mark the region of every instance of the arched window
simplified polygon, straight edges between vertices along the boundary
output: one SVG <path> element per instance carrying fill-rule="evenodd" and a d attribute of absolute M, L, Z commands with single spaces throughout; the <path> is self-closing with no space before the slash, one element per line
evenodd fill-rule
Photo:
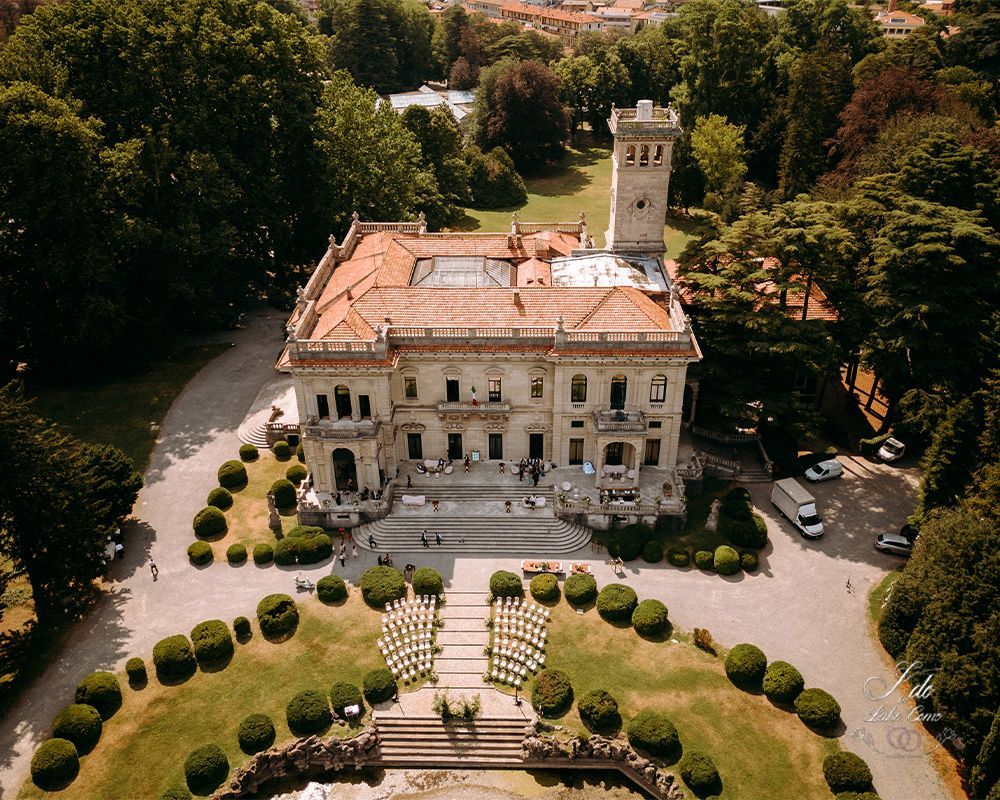
<path fill-rule="evenodd" d="M 649 145 L 642 145 L 640 151 L 640 155 L 639 166 L 644 167 L 648 166 L 649 162 Z"/>
<path fill-rule="evenodd" d="M 653 166 L 661 166 L 663 159 L 663 151 L 664 149 L 662 144 L 657 144 L 654 151 Z"/>
<path fill-rule="evenodd" d="M 586 402 L 587 392 L 587 377 L 581 374 L 576 374 L 571 381 L 571 402 L 578 403 Z"/>
<path fill-rule="evenodd" d="M 351 417 L 352 413 L 350 391 L 348 387 L 344 385 L 338 385 L 334 389 L 336 410 L 338 419 L 347 418 Z"/>
<path fill-rule="evenodd" d="M 661 374 L 653 377 L 650 386 L 650 403 L 665 403 L 667 382 L 666 376 Z"/>
<path fill-rule="evenodd" d="M 616 375 L 611 379 L 610 394 L 610 405 L 613 410 L 623 410 L 625 405 L 627 386 L 627 379 L 625 375 Z"/>
<path fill-rule="evenodd" d="M 630 166 L 635 164 L 635 158 L 636 154 L 634 145 L 628 145 L 626 149 L 626 157 L 625 161 L 626 165 Z"/>

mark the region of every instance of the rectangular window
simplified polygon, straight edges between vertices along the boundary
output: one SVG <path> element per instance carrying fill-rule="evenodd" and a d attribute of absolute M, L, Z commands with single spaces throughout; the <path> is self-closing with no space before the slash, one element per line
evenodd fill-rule
<path fill-rule="evenodd" d="M 581 465 L 583 461 L 584 439 L 576 438 L 569 439 L 569 465 Z"/>
<path fill-rule="evenodd" d="M 488 382 L 488 398 L 489 402 L 501 402 L 501 379 L 497 378 L 490 378 Z"/>
<path fill-rule="evenodd" d="M 316 396 L 317 401 L 318 415 L 319 419 L 329 419 L 330 415 L 329 399 L 327 395 L 321 394 Z"/>
<path fill-rule="evenodd" d="M 407 436 L 408 458 L 414 460 L 423 460 L 422 443 L 422 438 L 420 433 L 408 433 Z"/>
<path fill-rule="evenodd" d="M 534 377 L 530 379 L 530 395 L 532 399 L 538 399 L 543 398 L 543 377 Z"/>
<path fill-rule="evenodd" d="M 367 395 L 359 395 L 359 414 L 362 419 L 371 419 L 371 410 L 370 397 Z"/>
<path fill-rule="evenodd" d="M 459 382 L 457 378 L 446 378 L 446 398 L 447 402 L 459 402 Z"/>
<path fill-rule="evenodd" d="M 662 421 L 658 420 L 651 420 L 648 424 L 649 429 L 658 429 L 662 428 Z"/>
<path fill-rule="evenodd" d="M 488 438 L 489 452 L 489 460 L 503 460 L 503 438 L 502 434 L 496 433 L 491 433 Z"/>
<path fill-rule="evenodd" d="M 417 398 L 417 386 L 416 377 L 412 376 L 404 376 L 404 396 L 407 398 Z"/>
<path fill-rule="evenodd" d="M 538 433 L 529 433 L 529 458 L 538 459 L 544 459 L 544 434 Z"/>
<path fill-rule="evenodd" d="M 584 420 L 571 420 L 571 428 L 583 428 L 585 424 Z"/>
<path fill-rule="evenodd" d="M 660 454 L 660 449 L 661 439 L 648 439 L 645 444 L 644 465 L 649 466 L 658 466 Z"/>
<path fill-rule="evenodd" d="M 650 387 L 650 403 L 661 403 L 665 402 L 667 385 L 666 378 L 661 375 L 653 378 Z"/>

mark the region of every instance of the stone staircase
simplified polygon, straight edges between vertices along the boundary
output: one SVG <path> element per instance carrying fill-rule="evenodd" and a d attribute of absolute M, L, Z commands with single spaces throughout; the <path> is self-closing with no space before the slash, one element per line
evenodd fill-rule
<path fill-rule="evenodd" d="M 266 427 L 270 414 L 269 410 L 265 413 L 259 413 L 244 420 L 239 427 L 237 433 L 239 440 L 243 443 L 255 445 L 260 449 L 268 449 L 266 433 Z"/>
<path fill-rule="evenodd" d="M 436 631 L 436 643 L 442 647 L 441 652 L 435 655 L 434 670 L 438 677 L 437 689 L 487 689 L 490 685 L 483 682 L 482 676 L 487 670 L 488 660 L 483 651 L 489 640 L 489 632 L 483 621 L 491 610 L 485 601 L 485 593 L 447 592 L 445 603 L 439 609 L 439 615 L 445 625 Z M 461 692 L 462 696 L 475 692 Z"/>
<path fill-rule="evenodd" d="M 524 718 L 484 716 L 470 722 L 456 720 L 444 724 L 438 716 L 386 716 L 378 712 L 374 718 L 380 744 L 380 755 L 383 765 L 401 768 L 494 767 L 515 767 L 523 764 L 522 747 L 527 723 Z"/>

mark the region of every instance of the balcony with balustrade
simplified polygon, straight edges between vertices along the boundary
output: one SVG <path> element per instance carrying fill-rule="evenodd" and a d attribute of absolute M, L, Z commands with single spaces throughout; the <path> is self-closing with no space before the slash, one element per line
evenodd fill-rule
<path fill-rule="evenodd" d="M 644 413 L 639 410 L 612 409 L 602 408 L 594 411 L 592 416 L 595 427 L 598 432 L 620 433 L 645 433 L 647 429 L 647 421 Z"/>
<path fill-rule="evenodd" d="M 500 414 L 508 417 L 512 412 L 511 404 L 501 401 L 472 402 L 468 401 L 445 401 L 437 403 L 437 414 L 443 418 L 449 415 L 460 415 L 464 416 L 479 415 L 493 415 Z"/>
<path fill-rule="evenodd" d="M 320 420 L 311 416 L 303 427 L 303 434 L 305 438 L 343 440 L 352 440 L 374 438 L 378 436 L 381 428 L 381 422 L 376 420 L 353 420 L 347 419 L 335 420 Z"/>

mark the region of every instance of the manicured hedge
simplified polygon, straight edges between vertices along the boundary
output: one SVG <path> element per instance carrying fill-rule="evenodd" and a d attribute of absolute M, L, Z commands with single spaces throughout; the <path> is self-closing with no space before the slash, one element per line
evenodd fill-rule
<path fill-rule="evenodd" d="M 229 762 L 222 748 L 215 744 L 206 744 L 192 751 L 185 760 L 184 765 L 185 776 L 188 787 L 194 794 L 209 795 L 225 781 L 229 773 Z"/>
<path fill-rule="evenodd" d="M 835 699 L 823 689 L 811 688 L 802 691 L 794 701 L 794 706 L 797 714 L 804 723 L 813 728 L 824 730 L 830 729 L 836 726 L 840 719 L 841 708 Z"/>
<path fill-rule="evenodd" d="M 125 669 L 131 686 L 142 686 L 147 682 L 148 678 L 146 667 L 142 658 L 138 657 L 132 657 L 126 662 Z"/>
<path fill-rule="evenodd" d="M 217 508 L 224 511 L 230 508 L 233 504 L 233 498 L 231 493 L 226 489 L 222 487 L 217 487 L 212 489 L 207 498 L 206 505 Z"/>
<path fill-rule="evenodd" d="M 285 535 L 291 538 L 306 538 L 316 536 L 327 532 L 320 526 L 296 525 L 289 530 Z"/>
<path fill-rule="evenodd" d="M 722 788 L 721 779 L 712 759 L 705 754 L 697 751 L 691 751 L 686 753 L 680 764 L 680 770 L 681 776 L 685 783 L 697 797 L 701 798 L 720 793 Z"/>
<path fill-rule="evenodd" d="M 369 705 L 374 705 L 391 699 L 396 695 L 397 689 L 396 681 L 391 671 L 386 668 L 378 668 L 368 672 L 364 677 L 362 687 L 364 696 Z"/>
<path fill-rule="evenodd" d="M 325 695 L 315 690 L 305 690 L 295 695 L 289 702 L 286 708 L 286 718 L 290 731 L 298 736 L 305 736 L 317 733 L 329 725 L 332 719 L 328 701 Z"/>
<path fill-rule="evenodd" d="M 759 560 L 758 556 L 754 551 L 745 550 L 740 552 L 740 567 L 746 572 L 753 572 L 757 570 L 759 565 Z"/>
<path fill-rule="evenodd" d="M 228 563 L 236 565 L 245 563 L 247 559 L 247 551 L 245 545 L 238 543 L 234 543 L 227 548 L 226 553 L 226 558 Z"/>
<path fill-rule="evenodd" d="M 36 786 L 47 791 L 58 790 L 69 784 L 79 772 L 79 760 L 76 748 L 68 739 L 54 738 L 44 742 L 36 749 L 31 761 L 31 771 L 32 779 Z"/>
<path fill-rule="evenodd" d="M 625 561 L 635 560 L 643 550 L 644 543 L 650 540 L 654 531 L 648 526 L 640 524 L 634 524 L 608 533 L 607 545 L 609 554 L 613 557 L 618 557 Z"/>
<path fill-rule="evenodd" d="M 239 449 L 239 456 L 242 461 L 247 462 L 256 460 L 259 456 L 259 450 L 254 444 L 242 444 Z"/>
<path fill-rule="evenodd" d="M 604 734 L 613 734 L 620 729 L 622 722 L 617 702 L 611 694 L 601 688 L 586 693 L 578 700 L 577 707 L 580 718 L 586 727 L 592 732 Z"/>
<path fill-rule="evenodd" d="M 804 689 L 804 679 L 800 672 L 793 666 L 786 662 L 778 660 L 770 663 L 767 667 L 762 682 L 762 688 L 765 695 L 774 702 L 781 703 L 792 703 Z"/>
<path fill-rule="evenodd" d="M 273 551 L 273 558 L 275 563 L 281 566 L 287 566 L 294 565 L 297 561 L 299 549 L 299 545 L 302 540 L 298 537 L 286 537 L 278 540 L 275 545 Z"/>
<path fill-rule="evenodd" d="M 191 563 L 197 566 L 203 566 L 213 561 L 214 556 L 212 548 L 207 542 L 201 541 L 197 541 L 188 546 L 187 550 L 187 554 Z"/>
<path fill-rule="evenodd" d="M 228 626 L 222 620 L 214 619 L 201 622 L 192 629 L 190 636 L 196 660 L 199 665 L 214 664 L 225 660 L 233 656 L 234 646 Z"/>
<path fill-rule="evenodd" d="M 238 616 L 233 623 L 233 630 L 237 640 L 244 641 L 250 637 L 252 632 L 250 621 L 246 616 Z"/>
<path fill-rule="evenodd" d="M 658 563 L 663 559 L 664 549 L 662 543 L 656 540 L 648 540 L 643 547 L 642 556 L 644 561 L 648 563 Z"/>
<path fill-rule="evenodd" d="M 269 595 L 262 599 L 256 609 L 259 625 L 264 636 L 269 639 L 284 639 L 294 633 L 299 621 L 299 616 L 295 602 L 289 595 L 277 593 Z"/>
<path fill-rule="evenodd" d="M 750 493 L 745 487 L 739 486 L 730 490 L 723 499 L 721 506 L 721 510 L 722 514 L 733 519 L 749 519 L 752 514 L 752 502 Z"/>
<path fill-rule="evenodd" d="M 167 788 L 164 792 L 160 794 L 158 800 L 193 800 L 193 796 L 186 786 L 178 786 L 180 785 Z"/>
<path fill-rule="evenodd" d="M 106 671 L 95 671 L 80 681 L 75 692 L 75 702 L 79 704 L 87 704 L 96 708 L 103 720 L 108 720 L 122 705 L 122 693 L 118 680 L 114 674 Z"/>
<path fill-rule="evenodd" d="M 358 705 L 363 711 L 364 705 L 361 689 L 351 683 L 343 682 L 336 682 L 331 686 L 330 693 L 330 701 L 334 711 L 339 715 L 342 715 L 345 708 L 354 705 Z"/>
<path fill-rule="evenodd" d="M 414 592 L 417 596 L 428 595 L 441 596 L 444 590 L 442 575 L 436 570 L 429 567 L 420 567 L 413 574 L 411 582 Z"/>
<path fill-rule="evenodd" d="M 298 460 L 303 463 L 305 462 L 304 448 L 302 443 L 300 442 L 296 447 L 295 453 Z"/>
<path fill-rule="evenodd" d="M 297 486 L 308 476 L 308 470 L 303 464 L 292 464 L 286 471 L 286 478 Z"/>
<path fill-rule="evenodd" d="M 726 545 L 720 545 L 715 551 L 713 561 L 713 567 L 718 574 L 725 575 L 733 575 L 741 570 L 739 553 L 734 549 Z"/>
<path fill-rule="evenodd" d="M 649 709 L 637 713 L 628 724 L 627 733 L 630 744 L 634 747 L 655 756 L 666 758 L 676 757 L 680 749 L 680 743 L 677 729 L 665 714 Z"/>
<path fill-rule="evenodd" d="M 242 462 L 235 460 L 230 460 L 221 465 L 217 474 L 219 484 L 223 487 L 230 489 L 244 486 L 248 480 L 246 469 Z"/>
<path fill-rule="evenodd" d="M 762 650 L 754 645 L 746 643 L 736 645 L 730 650 L 725 659 L 725 670 L 730 680 L 736 685 L 742 688 L 759 688 L 763 679 L 767 665 L 767 659 Z"/>
<path fill-rule="evenodd" d="M 561 670 L 549 669 L 544 669 L 537 674 L 534 680 L 531 699 L 533 707 L 541 716 L 550 717 L 559 716 L 570 708 L 573 700 L 573 689 L 568 675 Z"/>
<path fill-rule="evenodd" d="M 835 800 L 882 800 L 875 791 L 866 791 L 864 792 L 843 792 L 839 793 L 835 796 Z M 1000 784 L 997 784 L 985 800 L 1000 800 Z"/>
<path fill-rule="evenodd" d="M 390 602 L 404 598 L 407 592 L 406 583 L 401 573 L 393 567 L 385 566 L 376 566 L 368 569 L 361 576 L 359 584 L 365 602 L 372 606 L 379 608 Z"/>
<path fill-rule="evenodd" d="M 53 738 L 71 741 L 80 755 L 90 752 L 100 739 L 102 728 L 101 716 L 97 709 L 89 704 L 76 703 L 67 706 L 57 715 L 53 723 Z"/>
<path fill-rule="evenodd" d="M 838 752 L 828 754 L 823 761 L 823 773 L 830 790 L 836 794 L 847 791 L 862 792 L 871 790 L 873 777 L 869 767 L 862 758 L 852 752 Z"/>
<path fill-rule="evenodd" d="M 747 518 L 735 519 L 724 515 L 720 517 L 718 528 L 720 534 L 725 535 L 735 546 L 744 547 L 761 548 L 765 546 L 767 541 L 767 527 L 764 519 L 760 514 L 753 513 Z"/>
<path fill-rule="evenodd" d="M 277 459 L 283 461 L 289 459 L 291 456 L 291 446 L 285 441 L 277 441 L 271 448 L 273 453 Z"/>
<path fill-rule="evenodd" d="M 153 660 L 157 675 L 162 681 L 176 681 L 184 679 L 193 674 L 196 668 L 196 661 L 194 653 L 187 637 L 179 634 L 162 639 L 153 648 Z"/>
<path fill-rule="evenodd" d="M 678 567 L 685 567 L 689 565 L 691 558 L 690 553 L 685 549 L 674 547 L 670 547 L 667 553 L 667 561 L 671 564 Z"/>
<path fill-rule="evenodd" d="M 274 547 L 266 543 L 262 543 L 254 546 L 253 553 L 253 560 L 256 565 L 263 565 L 269 563 L 274 560 Z"/>
<path fill-rule="evenodd" d="M 299 564 L 305 565 L 318 563 L 330 557 L 333 549 L 331 537 L 324 532 L 315 536 L 303 538 L 298 538 L 298 552 L 297 559 Z"/>
<path fill-rule="evenodd" d="M 279 479 L 272 484 L 270 488 L 270 492 L 273 496 L 275 505 L 279 508 L 289 508 L 295 506 L 297 497 L 295 487 L 293 483 L 286 479 Z"/>
<path fill-rule="evenodd" d="M 529 586 L 530 592 L 533 598 L 541 602 L 553 602 L 558 600 L 560 593 L 558 581 L 555 575 L 546 573 L 537 575 L 531 580 Z"/>
<path fill-rule="evenodd" d="M 346 583 L 342 577 L 334 574 L 321 577 L 317 583 L 317 595 L 320 601 L 326 603 L 334 603 L 346 599 L 348 595 L 348 589 Z"/>
<path fill-rule="evenodd" d="M 598 593 L 596 579 L 590 574 L 573 574 L 566 578 L 563 589 L 564 594 L 568 602 L 575 606 L 582 606 L 594 601 Z"/>
<path fill-rule="evenodd" d="M 596 604 L 598 612 L 606 621 L 629 621 L 638 602 L 637 595 L 632 588 L 623 584 L 610 584 L 603 588 L 598 596 Z"/>
<path fill-rule="evenodd" d="M 694 557 L 695 565 L 700 569 L 706 571 L 712 571 L 714 568 L 714 556 L 713 551 L 699 550 L 695 552 Z"/>
<path fill-rule="evenodd" d="M 241 750 L 249 756 L 267 749 L 274 743 L 276 735 L 275 727 L 269 716 L 258 713 L 245 717 L 240 723 L 238 730 L 238 740 Z"/>
<path fill-rule="evenodd" d="M 647 599 L 638 604 L 632 614 L 631 620 L 633 628 L 642 636 L 654 636 L 663 632 L 668 627 L 668 609 L 661 601 L 654 599 Z"/>
<path fill-rule="evenodd" d="M 523 594 L 523 586 L 521 577 L 512 572 L 500 570 L 493 573 L 490 579 L 490 592 L 495 597 L 521 597 Z"/>
<path fill-rule="evenodd" d="M 225 515 L 220 509 L 214 506 L 206 506 L 195 515 L 193 522 L 193 528 L 196 536 L 203 538 L 210 538 L 222 535 L 227 531 L 227 523 Z"/>

